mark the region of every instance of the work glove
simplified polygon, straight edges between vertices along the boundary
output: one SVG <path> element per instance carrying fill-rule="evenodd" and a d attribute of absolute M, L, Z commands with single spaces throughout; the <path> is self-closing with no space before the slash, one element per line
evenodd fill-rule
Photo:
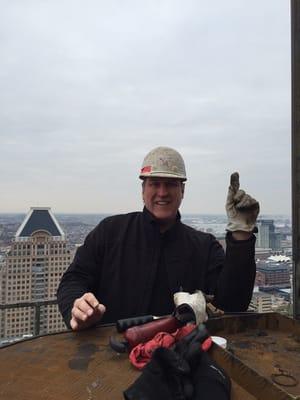
<path fill-rule="evenodd" d="M 194 391 L 193 396 L 193 400 L 230 400 L 231 394 L 231 382 L 229 377 L 223 368 L 216 364 L 207 352 L 202 352 L 200 357 L 197 358 L 197 364 L 192 368 L 192 382 Z"/>
<path fill-rule="evenodd" d="M 190 370 L 190 376 L 191 380 L 185 385 L 185 393 L 188 393 L 189 397 L 185 397 L 195 400 L 230 400 L 231 386 L 231 381 L 224 369 L 223 369 L 214 362 L 207 351 L 203 351 L 203 344 L 209 335 L 204 325 L 202 324 L 176 344 L 175 351 L 189 364 Z"/>
<path fill-rule="evenodd" d="M 202 324 L 195 328 L 192 332 L 179 341 L 173 349 L 159 348 L 154 351 L 151 361 L 147 364 L 139 378 L 123 393 L 126 400 L 172 400 L 229 400 L 230 396 L 231 382 L 224 370 L 217 366 L 207 353 L 202 350 L 202 345 L 209 335 L 204 325 Z"/>
<path fill-rule="evenodd" d="M 202 323 L 179 341 L 173 349 L 160 347 L 155 350 L 152 355 L 151 361 L 147 364 L 139 378 L 123 393 L 126 400 L 182 400 L 191 399 L 194 391 L 192 380 L 191 369 L 188 360 L 193 360 L 202 351 L 199 346 L 210 336 Z"/>
<path fill-rule="evenodd" d="M 239 180 L 239 175 L 237 171 L 231 175 L 226 204 L 226 210 L 228 218 L 227 230 L 233 232 L 237 231 L 252 232 L 257 232 L 256 224 L 256 220 L 259 213 L 259 205 L 258 201 L 253 198 L 244 191 L 239 189 L 240 185 Z"/>
<path fill-rule="evenodd" d="M 126 400 L 186 400 L 191 385 L 189 377 L 190 371 L 189 364 L 178 354 L 172 349 L 160 347 L 155 350 L 152 355 L 151 361 L 147 364 L 142 373 L 134 383 L 123 393 Z M 186 390 L 185 386 L 187 386 L 187 394 Z"/>
<path fill-rule="evenodd" d="M 181 315 L 183 315 L 189 311 L 193 314 L 196 324 L 197 325 L 207 321 L 208 317 L 206 311 L 206 299 L 204 295 L 201 290 L 197 290 L 192 294 L 185 292 L 181 291 L 177 292 L 173 295 L 174 303 L 176 308 L 175 310 L 175 314 L 178 319 L 181 320 Z"/>

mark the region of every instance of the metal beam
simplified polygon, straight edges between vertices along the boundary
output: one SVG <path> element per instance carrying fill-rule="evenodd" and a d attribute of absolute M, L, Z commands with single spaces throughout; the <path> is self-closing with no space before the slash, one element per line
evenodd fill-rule
<path fill-rule="evenodd" d="M 300 0 L 291 0 L 291 42 L 292 58 L 291 62 L 292 66 L 292 210 L 293 232 L 293 317 L 296 319 L 300 319 Z"/>

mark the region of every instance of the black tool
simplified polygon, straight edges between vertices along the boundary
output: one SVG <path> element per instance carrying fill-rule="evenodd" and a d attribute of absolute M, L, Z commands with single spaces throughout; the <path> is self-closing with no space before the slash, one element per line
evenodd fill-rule
<path fill-rule="evenodd" d="M 158 317 L 151 315 L 143 315 L 145 316 L 140 316 L 136 317 L 121 319 L 116 322 L 116 328 L 119 333 L 125 332 L 127 329 L 132 327 L 142 325 L 149 322 L 153 321 L 157 319 L 163 318 L 165 317 Z"/>

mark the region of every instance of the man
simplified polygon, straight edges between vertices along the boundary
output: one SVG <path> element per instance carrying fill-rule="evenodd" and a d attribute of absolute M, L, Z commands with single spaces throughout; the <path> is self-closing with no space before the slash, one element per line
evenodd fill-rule
<path fill-rule="evenodd" d="M 214 296 L 214 304 L 225 311 L 241 311 L 246 310 L 251 299 L 256 270 L 254 261 L 255 223 L 259 210 L 259 203 L 239 188 L 239 177 L 237 173 L 232 175 L 226 205 L 228 217 L 227 249 L 225 257 L 222 247 L 212 235 L 195 230 L 180 221 L 179 208 L 184 195 L 186 176 L 184 161 L 176 150 L 166 147 L 154 148 L 145 158 L 140 173 L 144 206 L 143 212 L 136 212 L 106 218 L 88 235 L 83 245 L 78 249 L 73 262 L 63 276 L 57 292 L 59 307 L 67 326 L 75 330 L 80 330 L 101 322 L 112 322 L 118 319 L 147 314 L 162 315 L 171 313 L 174 307 L 173 294 L 180 290 L 192 293 L 197 289 Z"/>

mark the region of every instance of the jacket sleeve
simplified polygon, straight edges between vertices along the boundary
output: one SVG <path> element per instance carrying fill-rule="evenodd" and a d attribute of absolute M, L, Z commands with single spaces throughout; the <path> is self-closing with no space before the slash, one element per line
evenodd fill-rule
<path fill-rule="evenodd" d="M 246 311 L 250 303 L 252 296 L 256 272 L 255 253 L 255 241 L 256 239 L 254 235 L 248 240 L 242 241 L 237 241 L 233 239 L 231 233 L 228 233 L 226 237 L 226 255 L 222 257 L 221 247 L 217 241 L 212 243 L 210 251 L 210 260 L 207 279 L 208 288 L 206 290 L 215 295 L 214 304 L 219 308 L 228 312 L 233 312 Z"/>
<path fill-rule="evenodd" d="M 90 292 L 96 294 L 99 283 L 101 271 L 101 262 L 103 250 L 104 236 L 104 222 L 102 221 L 94 230 L 89 233 L 85 240 L 83 245 L 78 248 L 73 261 L 63 275 L 57 291 L 57 297 L 59 309 L 68 328 L 70 328 L 71 312 L 74 301 L 85 293 Z"/>

